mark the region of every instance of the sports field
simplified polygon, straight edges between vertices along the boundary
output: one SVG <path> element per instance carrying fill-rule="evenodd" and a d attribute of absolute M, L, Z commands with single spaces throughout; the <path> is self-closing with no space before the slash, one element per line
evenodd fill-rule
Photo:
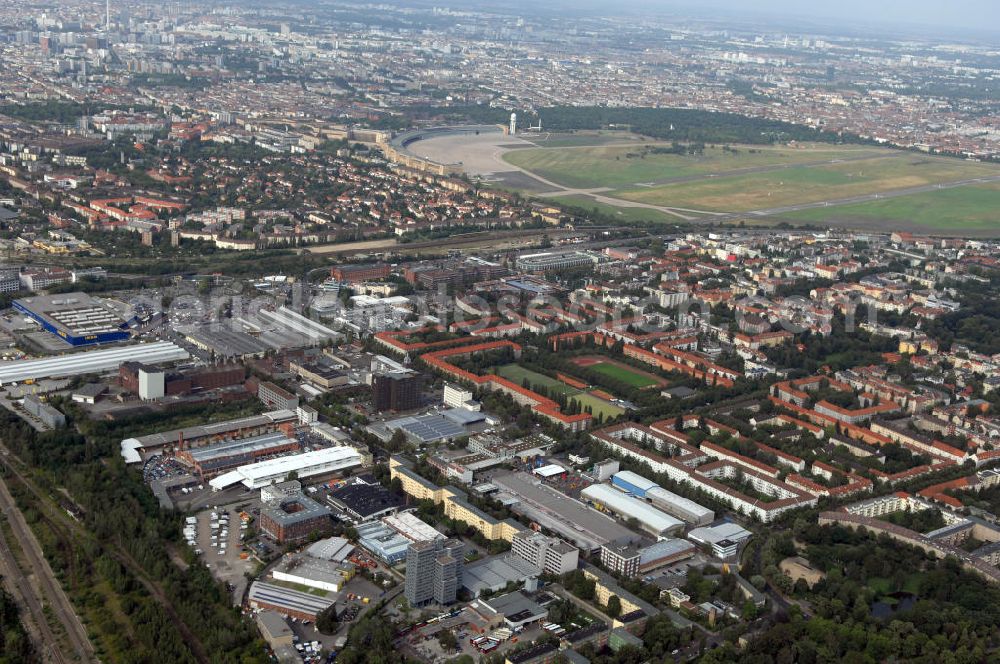
<path fill-rule="evenodd" d="M 525 368 L 516 364 L 509 364 L 497 367 L 497 374 L 519 385 L 526 379 L 533 387 L 542 386 L 546 387 L 549 395 L 563 394 L 568 398 L 579 403 L 582 410 L 589 406 L 592 414 L 595 418 L 602 414 L 605 421 L 618 417 L 624 413 L 624 409 L 606 400 L 600 398 L 592 394 L 570 386 L 562 382 Z"/>
<path fill-rule="evenodd" d="M 497 374 L 521 386 L 525 379 L 533 386 L 544 386 L 550 396 L 556 394 L 563 394 L 569 397 L 580 393 L 580 390 L 555 379 L 525 368 L 517 364 L 510 364 L 497 367 Z"/>
<path fill-rule="evenodd" d="M 702 155 L 657 154 L 650 151 L 660 144 L 650 143 L 625 146 L 544 148 L 512 150 L 504 154 L 505 161 L 557 183 L 572 188 L 625 188 L 641 185 L 653 185 L 678 178 L 716 174 L 754 168 L 777 168 L 790 165 L 828 162 L 834 160 L 868 156 L 877 157 L 889 152 L 875 148 L 847 147 L 823 145 L 806 145 L 796 148 L 761 146 L 738 146 L 735 152 L 725 151 L 720 147 L 707 147 Z"/>
<path fill-rule="evenodd" d="M 581 367 L 585 367 L 594 372 L 625 383 L 633 387 L 643 389 L 655 386 L 665 386 L 667 381 L 654 375 L 599 356 L 587 356 L 574 359 L 573 363 Z"/>
<path fill-rule="evenodd" d="M 781 218 L 793 221 L 826 224 L 840 223 L 868 227 L 890 227 L 894 224 L 906 223 L 911 227 L 937 231 L 1000 232 L 1000 183 L 984 185 L 973 185 L 950 189 L 944 189 L 895 198 L 857 204 L 807 210 L 784 214 Z"/>

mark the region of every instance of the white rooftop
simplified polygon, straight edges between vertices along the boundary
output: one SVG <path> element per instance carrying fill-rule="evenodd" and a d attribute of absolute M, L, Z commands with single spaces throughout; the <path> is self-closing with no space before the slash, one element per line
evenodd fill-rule
<path fill-rule="evenodd" d="M 546 478 L 552 477 L 566 472 L 566 469 L 559 465 L 555 464 L 550 464 L 537 468 L 533 472 L 537 475 Z"/>
<path fill-rule="evenodd" d="M 135 361 L 150 364 L 189 359 L 189 353 L 171 342 L 164 341 L 123 346 L 110 349 L 80 352 L 34 360 L 21 360 L 0 363 L 0 384 L 31 379 L 37 380 L 54 377 L 65 377 L 95 373 L 101 373 L 117 370 L 122 363 L 129 361 Z"/>
<path fill-rule="evenodd" d="M 657 499 L 676 506 L 678 508 L 700 517 L 707 517 L 710 519 L 714 511 L 694 501 L 671 492 L 659 486 L 655 486 L 647 491 L 646 497 L 655 500 Z"/>
<path fill-rule="evenodd" d="M 751 533 L 738 524 L 731 522 L 726 522 L 713 526 L 709 526 L 692 529 L 688 534 L 687 538 L 698 543 L 706 543 L 713 544 L 726 539 L 737 542 L 750 536 Z"/>
<path fill-rule="evenodd" d="M 361 455 L 356 449 L 349 447 L 333 447 L 314 451 L 271 459 L 239 467 L 235 470 L 217 477 L 210 481 L 210 485 L 216 490 L 221 490 L 240 481 L 249 488 L 255 488 L 272 479 L 283 479 L 293 472 L 302 477 L 361 464 Z"/>
<path fill-rule="evenodd" d="M 444 539 L 444 535 L 428 524 L 424 522 L 411 512 L 404 512 L 382 518 L 383 523 L 399 533 L 408 539 L 416 542 L 423 541 L 430 541 L 438 539 Z"/>
<path fill-rule="evenodd" d="M 627 470 L 618 472 L 613 475 L 613 479 L 617 479 L 628 483 L 638 488 L 643 491 L 647 491 L 650 489 L 658 486 L 656 483 L 636 473 Z"/>
<path fill-rule="evenodd" d="M 651 530 L 658 534 L 683 526 L 683 522 L 653 507 L 641 500 L 635 498 L 606 484 L 594 484 L 584 489 L 581 493 L 581 497 L 602 505 L 615 512 L 627 518 L 634 517 Z"/>

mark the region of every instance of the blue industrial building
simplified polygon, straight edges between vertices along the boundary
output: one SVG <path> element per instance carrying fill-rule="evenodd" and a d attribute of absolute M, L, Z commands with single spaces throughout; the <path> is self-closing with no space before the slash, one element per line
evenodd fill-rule
<path fill-rule="evenodd" d="M 612 485 L 619 489 L 639 498 L 645 498 L 647 490 L 659 486 L 655 483 L 631 471 L 622 471 L 612 475 Z"/>
<path fill-rule="evenodd" d="M 74 347 L 119 342 L 129 339 L 131 335 L 126 321 L 110 307 L 83 293 L 71 293 L 53 296 L 36 296 L 15 300 L 11 303 L 15 310 L 38 323 L 43 329 L 59 337 Z"/>

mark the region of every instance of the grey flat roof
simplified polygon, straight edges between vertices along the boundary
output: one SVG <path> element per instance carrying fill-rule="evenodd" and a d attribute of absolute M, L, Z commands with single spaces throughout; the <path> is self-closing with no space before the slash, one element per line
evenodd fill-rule
<path fill-rule="evenodd" d="M 337 584 L 343 582 L 343 577 L 337 570 L 339 563 L 334 561 L 319 559 L 306 555 L 297 554 L 293 556 L 285 556 L 275 569 L 275 571 L 294 575 L 315 581 Z"/>
<path fill-rule="evenodd" d="M 210 436 L 225 436 L 230 433 L 274 423 L 297 420 L 295 413 L 289 410 L 276 410 L 253 416 L 220 422 L 193 426 L 135 437 L 134 440 L 138 442 L 140 447 L 156 447 L 171 444 L 178 442 L 180 435 L 184 434 L 185 439 L 192 439 Z"/>
<path fill-rule="evenodd" d="M 482 591 L 497 588 L 502 588 L 512 581 L 521 581 L 527 578 L 538 576 L 542 573 L 541 569 L 514 555 L 503 556 L 476 562 L 464 567 L 462 575 L 462 585 L 475 595 Z"/>
<path fill-rule="evenodd" d="M 402 429 L 409 435 L 423 442 L 431 442 L 447 438 L 452 438 L 460 436 L 466 433 L 465 428 L 460 424 L 440 414 L 433 413 L 414 417 L 405 417 L 385 422 L 384 427 L 388 430 Z"/>
<path fill-rule="evenodd" d="M 497 474 L 493 478 L 493 483 L 516 498 L 517 502 L 510 506 L 512 510 L 524 514 L 544 527 L 575 543 L 580 547 L 592 551 L 609 542 L 621 543 L 639 540 L 639 536 L 613 519 L 584 504 L 561 493 L 526 474 L 521 472 Z"/>
<path fill-rule="evenodd" d="M 255 451 L 264 450 L 286 442 L 294 442 L 282 432 L 275 432 L 254 437 L 231 440 L 227 440 L 190 450 L 189 453 L 196 462 L 202 463 L 218 458 L 251 453 Z"/>
<path fill-rule="evenodd" d="M 122 331 L 125 321 L 118 312 L 103 301 L 82 292 L 74 292 L 54 295 L 34 295 L 16 300 L 17 304 L 45 319 L 51 324 L 74 335 L 93 334 Z"/>
<path fill-rule="evenodd" d="M 331 510 L 325 506 L 300 493 L 283 499 L 279 504 L 263 506 L 261 510 L 261 517 L 265 514 L 269 517 L 285 526 L 314 518 L 332 515 Z M 283 508 L 287 505 L 297 505 L 300 509 L 289 513 Z"/>
<path fill-rule="evenodd" d="M 182 334 L 196 343 L 207 346 L 224 356 L 237 356 L 259 354 L 264 353 L 272 347 L 243 332 L 206 325 L 186 331 Z"/>
<path fill-rule="evenodd" d="M 104 393 L 108 389 L 106 385 L 99 383 L 88 383 L 73 391 L 71 395 L 75 396 L 96 397 Z"/>
<path fill-rule="evenodd" d="M 348 558 L 355 548 L 353 544 L 344 538 L 338 537 L 332 537 L 318 541 L 308 547 L 306 551 L 309 557 L 337 562 L 342 562 Z"/>
<path fill-rule="evenodd" d="M 679 554 L 696 548 L 694 544 L 686 540 L 677 538 L 669 538 L 657 542 L 640 550 L 640 565 L 644 565 L 657 560 L 670 556 Z"/>
<path fill-rule="evenodd" d="M 514 591 L 486 601 L 485 603 L 497 613 L 506 616 L 514 615 L 525 612 L 528 612 L 534 615 L 543 614 L 547 614 L 547 610 L 529 597 L 520 591 Z"/>
<path fill-rule="evenodd" d="M 284 617 L 272 610 L 263 610 L 257 616 L 258 622 L 264 626 L 269 634 L 273 636 L 286 635 L 290 635 L 292 631 Z"/>

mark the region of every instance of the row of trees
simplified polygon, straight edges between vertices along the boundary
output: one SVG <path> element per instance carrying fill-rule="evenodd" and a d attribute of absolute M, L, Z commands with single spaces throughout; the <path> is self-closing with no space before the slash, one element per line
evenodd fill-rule
<path fill-rule="evenodd" d="M 615 128 L 625 129 L 657 139 L 706 143 L 768 144 L 781 141 L 862 142 L 858 137 L 836 134 L 780 121 L 749 117 L 732 113 L 721 113 L 692 109 L 633 107 L 589 107 L 555 106 L 538 109 L 536 113 L 525 114 L 518 119 L 527 124 L 536 124 L 541 117 L 547 131 L 561 132 Z M 442 109 L 434 107 L 412 107 L 407 110 L 412 118 L 434 116 L 453 121 L 470 121 L 480 123 L 505 124 L 509 117 L 509 110 L 474 105 Z"/>
<path fill-rule="evenodd" d="M 19 457 L 35 467 L 35 484 L 55 496 L 57 486 L 65 489 L 79 508 L 81 525 L 63 526 L 40 510 L 31 509 L 32 496 L 26 493 L 26 487 L 12 483 L 12 489 L 40 537 L 52 567 L 85 617 L 102 660 L 120 662 L 166 661 L 183 662 L 195 661 L 199 650 L 213 662 L 262 662 L 264 650 L 255 628 L 230 606 L 229 594 L 180 542 L 180 515 L 162 511 L 138 473 L 127 468 L 117 453 L 118 442 L 129 434 L 192 417 L 204 422 L 215 408 L 228 416 L 224 406 L 213 405 L 187 409 L 179 413 L 160 413 L 118 422 L 80 421 L 85 436 L 70 429 L 38 434 L 12 413 L 0 418 L 0 436 Z M 187 567 L 178 566 L 166 552 L 172 549 L 187 557 Z"/>

